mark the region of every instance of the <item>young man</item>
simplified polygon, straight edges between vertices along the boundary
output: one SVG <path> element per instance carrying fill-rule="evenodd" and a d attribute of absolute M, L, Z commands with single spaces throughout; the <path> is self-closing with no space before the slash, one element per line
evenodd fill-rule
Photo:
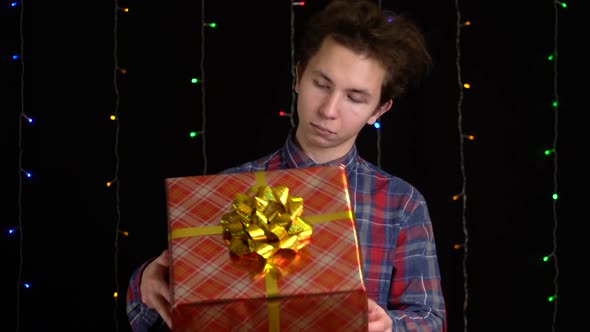
<path fill-rule="evenodd" d="M 369 331 L 446 331 L 446 314 L 432 225 L 425 199 L 412 185 L 397 177 L 391 175 L 362 159 L 357 153 L 355 141 L 364 125 L 372 125 L 392 106 L 393 100 L 403 94 L 412 82 L 416 82 L 429 72 L 431 61 L 422 35 L 411 21 L 401 16 L 387 16 L 371 1 L 334 0 L 310 20 L 302 40 L 302 50 L 296 70 L 296 81 L 298 125 L 294 132 L 290 133 L 283 148 L 265 157 L 227 170 L 222 173 L 263 171 L 325 165 L 344 165 L 346 172 L 361 252 L 363 276 L 369 299 Z M 127 296 L 127 312 L 133 331 L 147 331 L 157 323 L 171 325 L 170 292 L 168 281 L 168 257 L 166 249 L 160 256 L 141 265 L 131 278 Z"/>

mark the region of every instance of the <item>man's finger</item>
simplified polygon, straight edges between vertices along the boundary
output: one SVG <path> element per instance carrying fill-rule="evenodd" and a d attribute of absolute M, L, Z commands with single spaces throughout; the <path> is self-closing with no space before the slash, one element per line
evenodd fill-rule
<path fill-rule="evenodd" d="M 163 299 L 169 304 L 170 304 L 171 298 L 171 292 L 167 284 L 161 284 L 158 288 L 157 292 L 158 292 Z"/>
<path fill-rule="evenodd" d="M 153 309 L 155 309 L 166 323 L 170 328 L 171 326 L 171 315 L 169 309 L 169 302 L 165 302 L 163 298 L 158 298 L 153 301 Z"/>
<path fill-rule="evenodd" d="M 169 266 L 169 259 L 168 250 L 164 250 L 162 254 L 156 258 L 156 261 L 159 265 L 167 267 Z"/>

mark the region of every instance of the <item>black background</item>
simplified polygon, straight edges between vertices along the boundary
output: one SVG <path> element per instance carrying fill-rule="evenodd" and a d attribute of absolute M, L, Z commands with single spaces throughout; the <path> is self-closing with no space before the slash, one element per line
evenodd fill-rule
<path fill-rule="evenodd" d="M 163 180 L 168 177 L 211 174 L 271 152 L 282 145 L 291 126 L 290 118 L 277 116 L 279 111 L 291 111 L 291 54 L 305 18 L 326 1 L 312 0 L 291 9 L 291 1 L 206 1 L 203 19 L 200 1 L 129 1 L 26 1 L 13 8 L 4 0 L 0 12 L 1 144 L 4 181 L 1 250 L 5 258 L 2 276 L 2 331 L 46 331 L 130 331 L 125 312 L 125 295 L 130 274 L 145 260 L 160 253 L 166 246 L 166 216 Z M 486 2 L 437 0 L 379 2 L 382 7 L 412 15 L 424 31 L 436 65 L 428 79 L 397 102 L 384 118 L 379 132 L 368 126 L 359 137 L 358 146 L 363 157 L 414 184 L 428 200 L 436 235 L 450 331 L 539 331 L 566 330 L 579 320 L 573 306 L 575 248 L 587 217 L 573 210 L 581 203 L 574 191 L 585 173 L 576 157 L 585 151 L 581 78 L 583 34 L 581 0 L 556 12 L 553 1 Z M 559 269 L 539 259 L 552 251 L 555 234 Z M 554 277 L 559 272 L 558 312 L 545 298 L 555 292 Z M 450 197 L 460 192 L 464 183 L 468 200 L 453 201 Z M 467 247 L 455 251 L 454 244 L 464 242 L 464 220 L 468 231 Z M 559 159 L 542 154 L 556 142 Z M 551 195 L 557 185 L 560 197 L 554 213 Z M 558 67 L 546 59 L 558 46 Z M 189 139 L 188 132 L 204 128 L 205 136 Z M 460 95 L 459 79 L 473 86 Z M 23 62 L 9 59 L 23 47 Z M 557 96 L 560 101 L 558 116 L 550 104 Z M 458 17 L 473 24 L 457 30 Z M 21 225 L 15 237 L 6 235 L 9 228 Z M 474 141 L 460 139 L 460 133 L 476 135 Z M 189 84 L 192 77 L 205 77 L 202 84 Z M 218 24 L 202 31 L 202 20 Z M 21 169 L 33 172 L 33 179 L 23 178 Z M 27 125 L 21 112 L 36 120 Z M 28 282 L 33 286 L 26 290 L 18 282 Z M 106 181 L 116 179 L 115 186 L 105 187 Z M 131 10 L 127 13 L 116 9 L 116 4 Z M 113 300 L 113 290 L 119 290 L 119 300 Z M 119 122 L 108 120 L 117 111 Z M 463 257 L 467 253 L 467 270 L 463 269 Z M 116 74 L 116 64 L 127 73 Z M 117 230 L 130 232 L 126 238 Z"/>

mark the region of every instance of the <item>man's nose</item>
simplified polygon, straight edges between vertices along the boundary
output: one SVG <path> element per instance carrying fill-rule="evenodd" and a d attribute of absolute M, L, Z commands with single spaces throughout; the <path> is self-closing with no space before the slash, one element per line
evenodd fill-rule
<path fill-rule="evenodd" d="M 337 117 L 339 111 L 340 103 L 341 96 L 336 92 L 334 92 L 327 95 L 320 109 L 320 113 L 323 117 L 332 119 L 333 118 Z"/>

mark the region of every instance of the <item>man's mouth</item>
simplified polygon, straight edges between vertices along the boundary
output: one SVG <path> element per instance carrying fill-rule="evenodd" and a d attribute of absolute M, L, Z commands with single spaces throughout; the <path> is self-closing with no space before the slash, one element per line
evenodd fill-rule
<path fill-rule="evenodd" d="M 335 133 L 326 128 L 312 123 L 311 125 L 316 129 L 321 132 L 328 134 L 333 134 Z"/>

